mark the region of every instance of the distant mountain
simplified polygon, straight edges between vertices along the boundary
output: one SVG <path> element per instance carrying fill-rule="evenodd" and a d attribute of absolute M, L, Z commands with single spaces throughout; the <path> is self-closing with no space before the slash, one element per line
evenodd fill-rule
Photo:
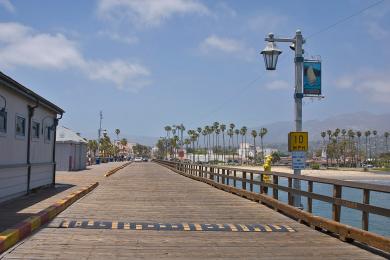
<path fill-rule="evenodd" d="M 314 120 L 304 121 L 303 126 L 304 131 L 309 131 L 309 141 L 318 141 L 322 139 L 320 133 L 329 129 L 333 131 L 337 128 L 349 130 L 350 129 L 363 131 L 368 130 L 378 130 L 378 135 L 382 135 L 386 131 L 390 131 L 390 114 L 384 114 L 378 115 L 366 112 L 360 112 L 356 113 L 342 114 L 336 116 L 330 117 L 323 120 Z M 249 128 L 258 130 L 262 127 L 268 128 L 268 132 L 264 140 L 268 143 L 287 143 L 287 138 L 288 132 L 293 131 L 295 127 L 294 122 L 278 122 L 256 127 Z"/>

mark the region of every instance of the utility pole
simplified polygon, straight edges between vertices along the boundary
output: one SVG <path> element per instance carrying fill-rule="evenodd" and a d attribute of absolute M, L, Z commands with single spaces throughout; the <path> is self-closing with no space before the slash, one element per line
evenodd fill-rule
<path fill-rule="evenodd" d="M 98 132 L 98 147 L 97 152 L 98 150 L 98 156 L 100 156 L 100 144 L 101 136 L 102 128 L 102 124 L 103 114 L 101 110 L 99 116 L 100 116 L 100 120 Z"/>

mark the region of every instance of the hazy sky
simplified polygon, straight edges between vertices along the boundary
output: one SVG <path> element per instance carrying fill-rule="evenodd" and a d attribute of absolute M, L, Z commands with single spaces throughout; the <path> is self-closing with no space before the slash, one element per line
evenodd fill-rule
<path fill-rule="evenodd" d="M 319 119 L 337 114 L 360 111 L 383 113 L 390 112 L 390 1 L 386 0 L 375 6 L 323 32 L 317 33 L 331 25 L 379 1 L 378 0 L 280 1 L 257 1 L 133 0 L 64 1 L 40 0 L 0 0 L 0 70 L 58 105 L 66 111 L 61 124 L 88 135 L 97 131 L 99 109 L 104 111 L 104 127 L 111 132 L 117 127 L 129 135 L 162 136 L 164 125 L 184 123 L 187 128 L 201 126 L 216 121 L 251 127 L 277 121 L 293 120 L 293 53 L 286 44 L 278 44 L 283 51 L 276 72 L 265 71 L 263 59 L 258 53 L 265 47 L 264 37 L 271 31 L 278 36 L 293 36 L 298 27 L 307 39 L 305 46 L 306 57 L 321 55 L 323 63 L 323 92 L 326 98 L 321 101 L 304 100 L 304 119 Z"/>

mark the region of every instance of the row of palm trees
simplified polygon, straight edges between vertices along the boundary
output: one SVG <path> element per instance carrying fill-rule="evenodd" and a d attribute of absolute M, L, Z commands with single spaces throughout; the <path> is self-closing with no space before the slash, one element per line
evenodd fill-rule
<path fill-rule="evenodd" d="M 347 130 L 337 128 L 333 131 L 329 130 L 321 132 L 321 136 L 323 140 L 324 149 L 326 149 L 327 158 L 327 164 L 332 163 L 334 158 L 338 166 L 341 161 L 345 167 L 347 164 L 346 162 L 348 158 L 349 166 L 361 164 L 364 160 L 367 164 L 368 161 L 374 161 L 379 157 L 378 148 L 378 137 L 380 137 L 377 130 L 355 131 L 351 129 Z M 383 132 L 384 141 L 384 149 L 385 153 L 389 153 L 388 140 L 389 136 L 389 132 Z M 364 145 L 362 142 L 362 138 L 365 140 Z M 325 138 L 328 139 L 326 144 Z"/>
<path fill-rule="evenodd" d="M 247 140 L 248 128 L 244 126 L 238 129 L 235 124 L 231 123 L 228 125 L 217 122 L 212 123 L 214 124 L 187 130 L 187 137 L 183 139 L 183 134 L 186 129 L 183 124 L 170 126 L 165 126 L 164 129 L 166 131 L 165 144 L 165 157 L 168 158 L 168 153 L 172 154 L 176 157 L 177 149 L 185 146 L 187 151 L 191 151 L 193 158 L 194 162 L 196 154 L 199 162 L 199 155 L 203 154 L 207 161 L 209 161 L 211 157 L 213 160 L 217 160 L 221 159 L 224 163 L 229 159 L 235 160 L 237 155 L 237 160 L 240 156 L 241 162 L 242 160 L 248 158 L 249 150 L 246 144 Z M 262 159 L 264 154 L 264 148 L 263 139 L 268 131 L 266 128 L 261 128 L 259 131 L 253 130 L 250 133 L 253 139 L 253 144 L 256 148 L 256 138 L 260 137 L 261 141 Z M 254 149 L 253 161 L 257 159 L 256 149 Z M 239 152 L 240 148 L 240 144 L 239 139 L 241 139 L 241 152 Z"/>

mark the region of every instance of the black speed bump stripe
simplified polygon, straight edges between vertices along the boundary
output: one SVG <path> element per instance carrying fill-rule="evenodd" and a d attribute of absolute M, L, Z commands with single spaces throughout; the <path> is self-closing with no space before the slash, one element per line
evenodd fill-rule
<path fill-rule="evenodd" d="M 60 223 L 59 228 L 72 228 L 95 229 L 111 229 L 134 230 L 143 230 L 166 231 L 213 231 L 236 232 L 296 232 L 294 229 L 286 225 L 258 224 L 211 224 L 189 223 L 155 223 L 135 222 L 105 221 L 83 220 L 65 220 Z"/>

